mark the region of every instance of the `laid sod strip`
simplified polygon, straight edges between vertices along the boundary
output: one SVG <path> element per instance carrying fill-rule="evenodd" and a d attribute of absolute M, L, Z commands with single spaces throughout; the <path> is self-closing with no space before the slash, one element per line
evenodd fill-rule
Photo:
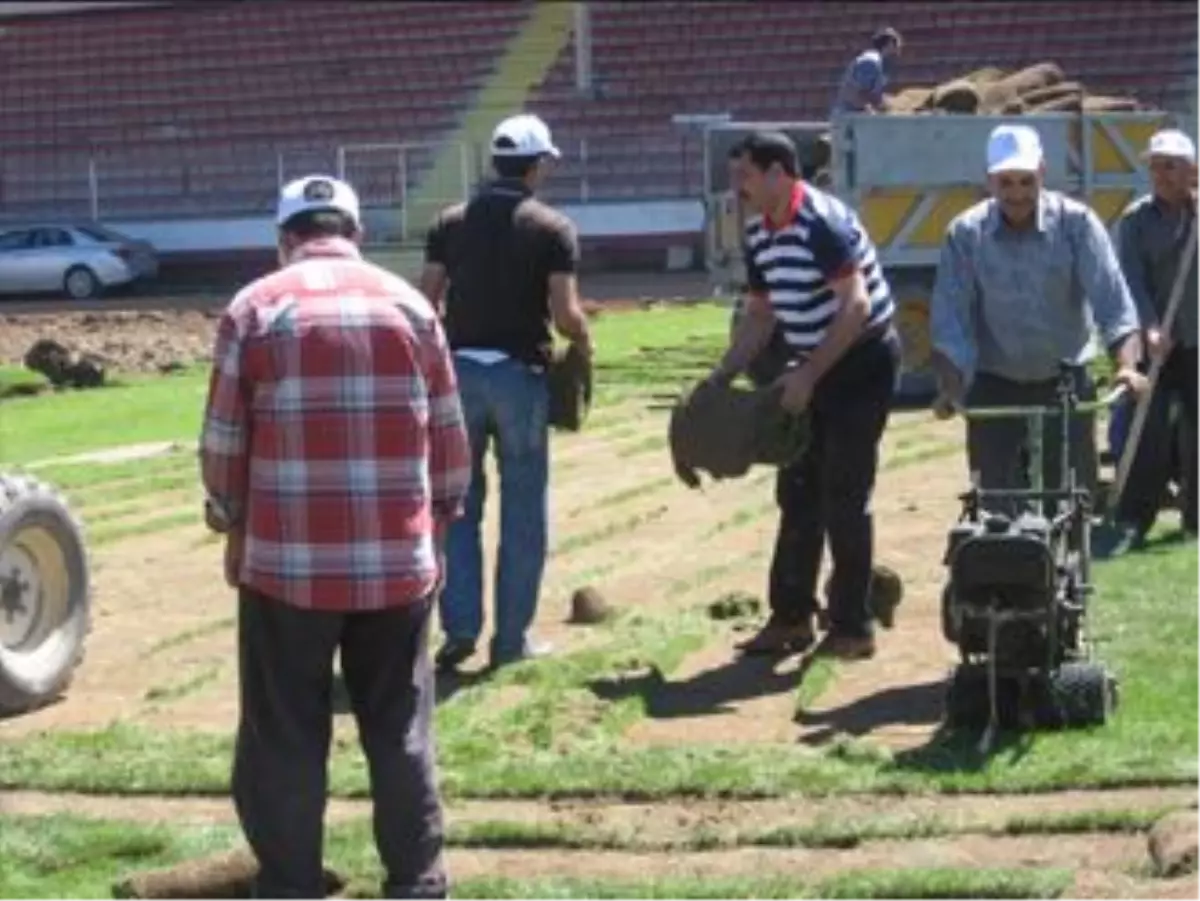
<path fill-rule="evenodd" d="M 178 681 L 163 685 L 153 686 L 145 691 L 143 699 L 148 702 L 160 704 L 180 700 L 195 694 L 204 688 L 218 680 L 222 673 L 223 669 L 221 665 L 210 665 L 194 676 Z"/>
<path fill-rule="evenodd" d="M 130 377 L 127 383 L 93 390 L 73 391 L 5 401 L 0 409 L 0 465 L 48 460 L 56 457 L 146 442 L 185 440 L 194 441 L 199 432 L 207 386 L 204 375 L 190 373 L 163 377 Z"/>
<path fill-rule="evenodd" d="M 190 474 L 195 481 L 199 478 L 198 461 L 195 451 L 181 449 L 136 459 L 110 462 L 55 464 L 38 467 L 30 472 L 38 478 L 50 482 L 69 495 L 86 498 L 94 492 L 111 490 L 116 491 L 127 488 L 132 492 L 148 479 L 169 475 Z"/>
<path fill-rule="evenodd" d="M 920 869 L 850 873 L 818 881 L 804 881 L 802 874 L 715 879 L 702 877 L 648 878 L 643 881 L 566 879 L 525 880 L 497 877 L 454 881 L 452 890 L 455 897 L 506 899 L 712 899 L 735 898 L 779 899 L 879 899 L 986 898 L 990 899 L 1057 898 L 1069 887 L 1073 875 L 1067 870 L 1026 870 Z M 351 897 L 375 897 L 378 889 L 370 883 L 354 885 Z"/>
<path fill-rule="evenodd" d="M 113 524 L 135 517 L 146 518 L 145 514 L 189 507 L 194 510 L 201 508 L 203 501 L 203 496 L 194 483 L 174 490 L 166 490 L 156 493 L 125 495 L 126 499 L 87 508 L 83 515 L 89 530 Z"/>
<path fill-rule="evenodd" d="M 0 400 L 41 394 L 52 390 L 52 386 L 47 378 L 40 373 L 18 366 L 0 366 Z"/>
<path fill-rule="evenodd" d="M 102 389 L 58 392 L 32 397 L 6 398 L 0 411 L 0 465 L 36 462 L 66 455 L 153 441 L 181 441 L 194 448 L 207 391 L 207 365 L 200 365 L 170 376 L 122 375 L 119 381 Z M 729 309 L 716 304 L 656 310 L 643 315 L 625 314 L 600 317 L 594 324 L 598 376 L 595 403 L 598 407 L 685 381 L 696 371 L 706 370 L 718 356 L 728 335 Z M 26 375 L 10 371 L 0 374 L 0 386 L 29 383 Z M 685 340 L 690 352 L 661 362 L 656 358 Z"/>
<path fill-rule="evenodd" d="M 119 541 L 172 530 L 188 526 L 201 526 L 203 521 L 199 511 L 193 506 L 130 522 L 101 523 L 97 528 L 87 528 L 87 539 L 90 547 L 99 547 L 115 543 Z"/>
<path fill-rule="evenodd" d="M 233 628 L 236 624 L 236 617 L 224 617 L 206 624 L 189 629 L 156 642 L 141 655 L 142 659 L 149 659 L 166 651 L 177 648 L 189 643 Z"/>
<path fill-rule="evenodd" d="M 453 857 L 450 864 L 454 897 L 541 898 L 738 898 L 1050 898 L 1061 894 L 1070 883 L 1071 873 L 1060 870 L 1002 869 L 930 869 L 850 871 L 824 879 L 806 879 L 798 872 L 738 878 L 666 877 L 629 878 L 621 880 L 571 879 L 453 878 Z M 242 844 L 241 835 L 234 826 L 188 826 L 95 820 L 64 815 L 41 817 L 6 817 L 0 836 L 0 853 L 6 864 L 0 871 L 0 896 L 39 898 L 111 898 L 115 883 L 136 873 L 227 851 Z M 327 834 L 327 862 L 348 880 L 351 897 L 377 897 L 380 874 L 368 821 L 334 825 Z M 493 830 L 496 841 L 487 847 L 563 847 L 529 842 L 515 846 L 504 841 L 502 830 Z M 452 847 L 479 847 L 452 834 Z"/>
<path fill-rule="evenodd" d="M 1121 706 L 1105 728 L 1002 736 L 990 757 L 978 756 L 975 735 L 936 735 L 925 747 L 894 754 L 861 740 L 820 749 L 791 746 L 710 746 L 646 747 L 629 744 L 613 731 L 637 710 L 628 699 L 596 700 L 578 687 L 655 664 L 667 675 L 693 638 L 674 646 L 667 638 L 704 635 L 717 627 L 699 613 L 621 618 L 609 626 L 609 649 L 525 664 L 499 679 L 473 685 L 438 707 L 438 724 L 444 788 L 458 797 L 527 797 L 590 796 L 644 798 L 683 796 L 761 797 L 797 793 L 813 795 L 850 792 L 1003 792 L 1188 783 L 1197 779 L 1197 649 L 1196 544 L 1165 545 L 1097 566 L 1096 629 L 1110 639 L 1101 645 L 1101 656 L 1121 677 Z M 118 725 L 94 732 L 61 732 L 14 737 L 0 744 L 0 786 L 105 792 L 221 794 L 228 790 L 229 736 Z M 557 706 L 550 726 L 536 727 L 530 711 L 509 709 L 495 725 L 484 715 L 493 690 L 525 680 L 536 684 L 540 673 L 557 684 L 569 672 L 570 696 L 582 712 Z M 334 751 L 331 782 L 336 795 L 362 796 L 366 789 L 365 766 L 356 747 L 349 742 Z M 720 576 L 700 570 L 693 583 Z M 509 749 L 500 738 L 524 736 Z M 619 667 L 618 651 L 630 665 Z"/>

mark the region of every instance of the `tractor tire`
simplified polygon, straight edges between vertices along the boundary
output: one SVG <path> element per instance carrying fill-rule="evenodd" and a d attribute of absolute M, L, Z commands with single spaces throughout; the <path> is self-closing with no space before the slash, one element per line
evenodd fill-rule
<path fill-rule="evenodd" d="M 983 666 L 960 666 L 956 667 L 949 683 L 944 701 L 944 712 L 945 724 L 952 729 L 981 729 L 987 726 L 990 718 L 990 709 L 987 672 Z M 1004 729 L 1014 728 L 1018 723 L 1020 699 L 1018 685 L 1011 679 L 997 678 L 997 713 L 998 725 Z"/>
<path fill-rule="evenodd" d="M 1038 725 L 1046 728 L 1065 729 L 1104 725 L 1116 708 L 1118 701 L 1116 678 L 1103 666 L 1097 663 L 1072 662 L 1063 664 L 1047 681 L 1043 687 L 1037 710 Z"/>
<path fill-rule="evenodd" d="M 10 716 L 34 710 L 62 696 L 81 661 L 91 621 L 90 571 L 82 530 L 63 498 L 49 486 L 30 477 L 0 475 L 0 716 Z"/>

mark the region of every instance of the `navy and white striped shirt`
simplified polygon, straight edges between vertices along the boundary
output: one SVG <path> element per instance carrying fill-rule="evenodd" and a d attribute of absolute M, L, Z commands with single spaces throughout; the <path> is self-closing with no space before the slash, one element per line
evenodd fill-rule
<path fill-rule="evenodd" d="M 749 291 L 768 299 L 790 346 L 799 352 L 809 353 L 820 344 L 840 305 L 830 283 L 861 270 L 872 306 L 866 328 L 885 326 L 894 316 L 894 301 L 874 246 L 856 214 L 836 198 L 804 182 L 797 181 L 788 215 L 782 223 L 772 223 L 761 215 L 751 218 L 745 229 L 745 261 Z"/>

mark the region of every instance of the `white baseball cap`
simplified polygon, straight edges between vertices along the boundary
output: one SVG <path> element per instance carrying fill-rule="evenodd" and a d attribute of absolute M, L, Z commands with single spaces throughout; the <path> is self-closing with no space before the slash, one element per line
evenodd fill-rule
<path fill-rule="evenodd" d="M 312 211 L 337 211 L 346 214 L 357 224 L 361 224 L 359 199 L 353 188 L 345 182 L 331 176 L 321 175 L 310 175 L 292 181 L 282 188 L 278 202 L 276 220 L 277 225 L 282 225 L 295 215 Z"/>
<path fill-rule="evenodd" d="M 543 120 L 533 114 L 522 114 L 505 119 L 497 125 L 493 133 L 491 150 L 493 155 L 501 157 L 528 157 L 548 155 L 556 159 L 562 155 L 553 142 L 549 128 Z"/>
<path fill-rule="evenodd" d="M 1194 143 L 1188 135 L 1178 129 L 1167 129 L 1156 132 L 1150 139 L 1145 156 L 1161 156 L 1182 159 L 1194 164 L 1196 160 L 1196 151 Z"/>
<path fill-rule="evenodd" d="M 1032 127 L 1025 125 L 1001 125 L 992 130 L 987 147 L 987 170 L 989 174 L 1008 171 L 1019 172 L 1037 172 L 1043 161 L 1043 150 L 1038 132 Z"/>

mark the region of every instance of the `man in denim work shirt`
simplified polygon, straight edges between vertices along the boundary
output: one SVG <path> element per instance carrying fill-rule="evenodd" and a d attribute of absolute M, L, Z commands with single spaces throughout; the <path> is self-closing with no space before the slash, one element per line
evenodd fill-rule
<path fill-rule="evenodd" d="M 1045 166 L 1040 139 L 1033 127 L 1004 124 L 993 130 L 986 148 L 990 197 L 962 213 L 948 226 L 931 303 L 931 334 L 939 392 L 934 411 L 945 419 L 963 406 L 1054 404 L 1061 362 L 1071 361 L 1080 398 L 1094 398 L 1095 390 L 1086 368 L 1094 353 L 1091 341 L 1093 314 L 1105 345 L 1116 361 L 1116 381 L 1140 393 L 1146 381 L 1137 368 L 1140 355 L 1139 325 L 1136 308 L 1104 225 L 1088 206 L 1044 187 Z M 967 422 L 968 464 L 986 490 L 1028 487 L 1021 456 L 1027 440 L 1025 420 L 1016 418 Z M 1072 464 L 1082 485 L 1094 489 L 1098 472 L 1092 417 L 1080 416 L 1072 424 Z M 1058 485 L 1061 449 L 1060 431 L 1049 427 L 1045 434 L 1044 477 L 1046 486 Z"/>
<path fill-rule="evenodd" d="M 888 63 L 898 58 L 902 49 L 901 35 L 893 28 L 883 28 L 872 37 L 871 48 L 860 53 L 846 68 L 829 118 L 834 118 L 843 113 L 870 112 L 879 112 L 883 105 L 883 93 L 888 81 Z"/>
<path fill-rule="evenodd" d="M 1169 333 L 1162 328 L 1191 228 L 1196 216 L 1196 154 L 1194 142 L 1180 130 L 1168 129 L 1153 134 L 1146 152 L 1153 190 L 1130 205 L 1120 218 L 1118 243 L 1123 270 L 1138 307 L 1147 355 L 1151 360 L 1161 358 L 1162 365 L 1135 456 L 1118 508 L 1118 520 L 1122 528 L 1113 551 L 1141 544 L 1156 519 L 1167 480 L 1172 473 L 1172 442 L 1177 440 L 1170 423 L 1170 404 L 1177 399 L 1181 408 L 1185 439 L 1182 443 L 1182 522 L 1186 532 L 1197 532 L 1197 347 L 1198 343 L 1197 270 L 1195 256 L 1184 278 L 1183 294 Z"/>

